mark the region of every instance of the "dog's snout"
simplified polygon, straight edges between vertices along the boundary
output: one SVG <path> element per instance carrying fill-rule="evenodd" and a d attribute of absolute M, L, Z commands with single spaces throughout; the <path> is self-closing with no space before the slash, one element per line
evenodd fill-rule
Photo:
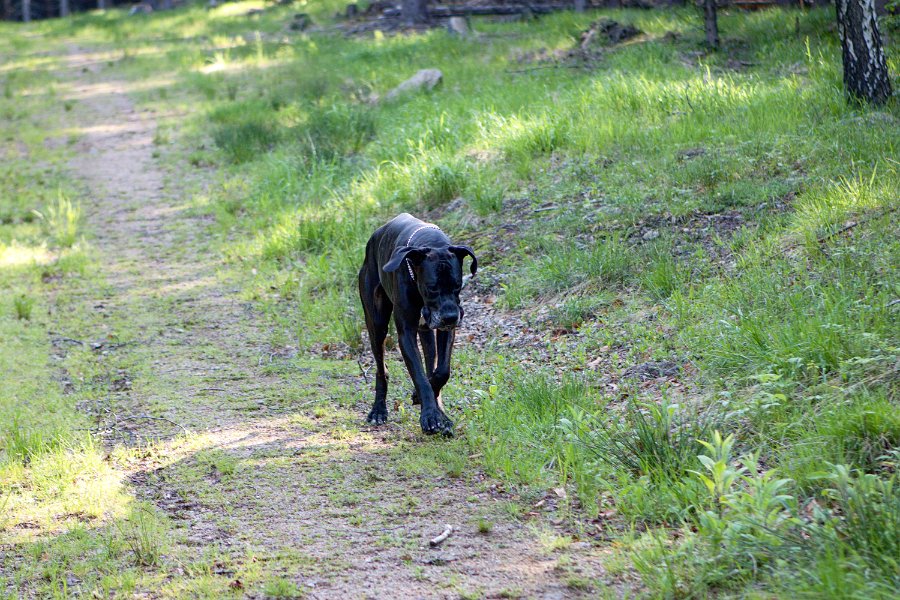
<path fill-rule="evenodd" d="M 454 310 L 442 311 L 440 320 L 439 329 L 453 329 L 459 324 L 461 317 L 460 311 L 457 309 L 452 309 Z"/>

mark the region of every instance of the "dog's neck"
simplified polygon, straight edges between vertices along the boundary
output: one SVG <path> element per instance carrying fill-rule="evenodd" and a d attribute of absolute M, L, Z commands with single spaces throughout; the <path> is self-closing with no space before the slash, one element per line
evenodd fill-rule
<path fill-rule="evenodd" d="M 410 236 L 406 245 L 411 247 L 411 243 L 416 234 L 417 234 L 421 231 L 428 229 L 434 229 L 440 231 L 439 227 L 435 225 L 431 224 L 426 224 L 421 226 L 414 230 Z M 412 280 L 415 281 L 414 273 L 409 259 L 405 260 L 408 271 Z"/>

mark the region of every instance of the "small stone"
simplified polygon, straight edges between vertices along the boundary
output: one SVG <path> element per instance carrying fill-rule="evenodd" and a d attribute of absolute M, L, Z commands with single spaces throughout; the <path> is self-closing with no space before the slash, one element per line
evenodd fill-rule
<path fill-rule="evenodd" d="M 465 17 L 451 17 L 448 22 L 448 31 L 452 34 L 458 35 L 461 37 L 467 37 L 469 33 L 469 29 Z"/>
<path fill-rule="evenodd" d="M 642 239 L 646 241 L 650 241 L 658 238 L 660 234 L 658 230 L 651 229 L 642 234 Z"/>
<path fill-rule="evenodd" d="M 424 69 L 419 71 L 412 77 L 403 82 L 386 94 L 385 99 L 392 100 L 405 93 L 414 91 L 423 90 L 427 91 L 432 89 L 442 82 L 443 76 L 441 71 L 437 69 Z"/>
<path fill-rule="evenodd" d="M 590 549 L 592 545 L 589 542 L 583 541 L 572 543 L 569 547 L 573 550 L 585 550 Z"/>

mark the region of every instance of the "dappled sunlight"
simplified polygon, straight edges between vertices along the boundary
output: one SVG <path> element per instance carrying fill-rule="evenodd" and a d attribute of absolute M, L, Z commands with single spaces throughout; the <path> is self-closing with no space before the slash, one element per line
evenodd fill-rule
<path fill-rule="evenodd" d="M 34 74 L 45 78 L 47 70 L 58 65 L 60 60 L 60 56 L 33 56 L 17 59 L 4 56 L 4 60 L 0 67 L 0 73 L 15 73 L 30 72 Z"/>
<path fill-rule="evenodd" d="M 28 486 L 13 486 L 4 501 L 4 514 L 0 524 L 5 524 L 5 538 L 8 543 L 17 544 L 41 540 L 50 535 L 56 535 L 73 527 L 94 529 L 102 527 L 126 514 L 133 497 L 126 487 L 125 474 L 105 461 L 100 448 L 88 444 L 81 447 L 64 448 L 38 453 L 29 464 L 27 474 Z M 3 473 L 0 469 L 0 481 Z"/>
<path fill-rule="evenodd" d="M 283 66 L 288 61 L 276 59 L 267 59 L 257 60 L 253 59 L 233 60 L 216 52 L 211 62 L 197 69 L 197 71 L 203 74 L 212 74 L 217 73 L 226 74 L 241 73 L 246 71 L 263 70 Z"/>
<path fill-rule="evenodd" d="M 64 88 L 64 97 L 71 100 L 84 100 L 97 97 L 110 96 L 122 91 L 122 82 L 117 82 L 115 87 L 108 82 L 85 83 L 69 84 Z M 176 83 L 174 78 L 164 76 L 156 78 L 145 78 L 130 82 L 123 87 L 127 93 L 132 93 L 171 87 Z"/>
<path fill-rule="evenodd" d="M 187 278 L 180 278 L 173 282 L 152 287 L 148 292 L 156 295 L 173 296 L 209 289 L 219 284 L 214 276 L 205 276 L 207 277 Z"/>
<path fill-rule="evenodd" d="M 267 5 L 261 0 L 242 0 L 244 1 L 232 2 L 223 4 L 211 10 L 210 13 L 214 18 L 228 18 L 238 16 L 244 16 L 249 10 L 261 10 Z"/>
<path fill-rule="evenodd" d="M 8 245 L 0 243 L 0 268 L 9 267 L 16 267 L 33 264 L 42 265 L 48 264 L 54 260 L 54 255 L 45 245 L 37 246 L 27 246 L 14 242 Z"/>

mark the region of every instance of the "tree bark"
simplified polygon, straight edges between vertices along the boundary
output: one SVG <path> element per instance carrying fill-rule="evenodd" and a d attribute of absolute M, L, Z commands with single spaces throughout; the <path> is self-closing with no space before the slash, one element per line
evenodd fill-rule
<path fill-rule="evenodd" d="M 885 103 L 892 94 L 884 52 L 878 27 L 874 0 L 835 0 L 839 37 L 841 41 L 843 65 L 843 77 L 845 89 L 851 97 L 864 100 L 876 105 Z"/>
<path fill-rule="evenodd" d="M 705 31 L 707 44 L 712 48 L 719 48 L 719 37 L 717 21 L 717 9 L 716 0 L 704 0 Z"/>
<path fill-rule="evenodd" d="M 13 17 L 12 0 L 2 0 L 2 15 L 0 15 L 0 19 L 5 20 L 11 20 Z"/>
<path fill-rule="evenodd" d="M 106 8 L 106 0 L 98 0 L 97 4 L 97 8 L 101 10 L 105 10 Z"/>
<path fill-rule="evenodd" d="M 585 12 L 586 4 L 586 0 L 574 0 L 574 6 L 575 12 L 581 13 Z"/>
<path fill-rule="evenodd" d="M 60 0 L 60 8 L 59 13 L 60 17 L 66 17 L 70 15 L 70 5 L 69 0 Z"/>
<path fill-rule="evenodd" d="M 31 9 L 31 0 L 22 0 L 22 18 L 23 22 L 30 22 L 32 18 Z"/>
<path fill-rule="evenodd" d="M 405 22 L 410 25 L 425 23 L 428 19 L 427 6 L 427 0 L 402 0 L 401 13 Z"/>

